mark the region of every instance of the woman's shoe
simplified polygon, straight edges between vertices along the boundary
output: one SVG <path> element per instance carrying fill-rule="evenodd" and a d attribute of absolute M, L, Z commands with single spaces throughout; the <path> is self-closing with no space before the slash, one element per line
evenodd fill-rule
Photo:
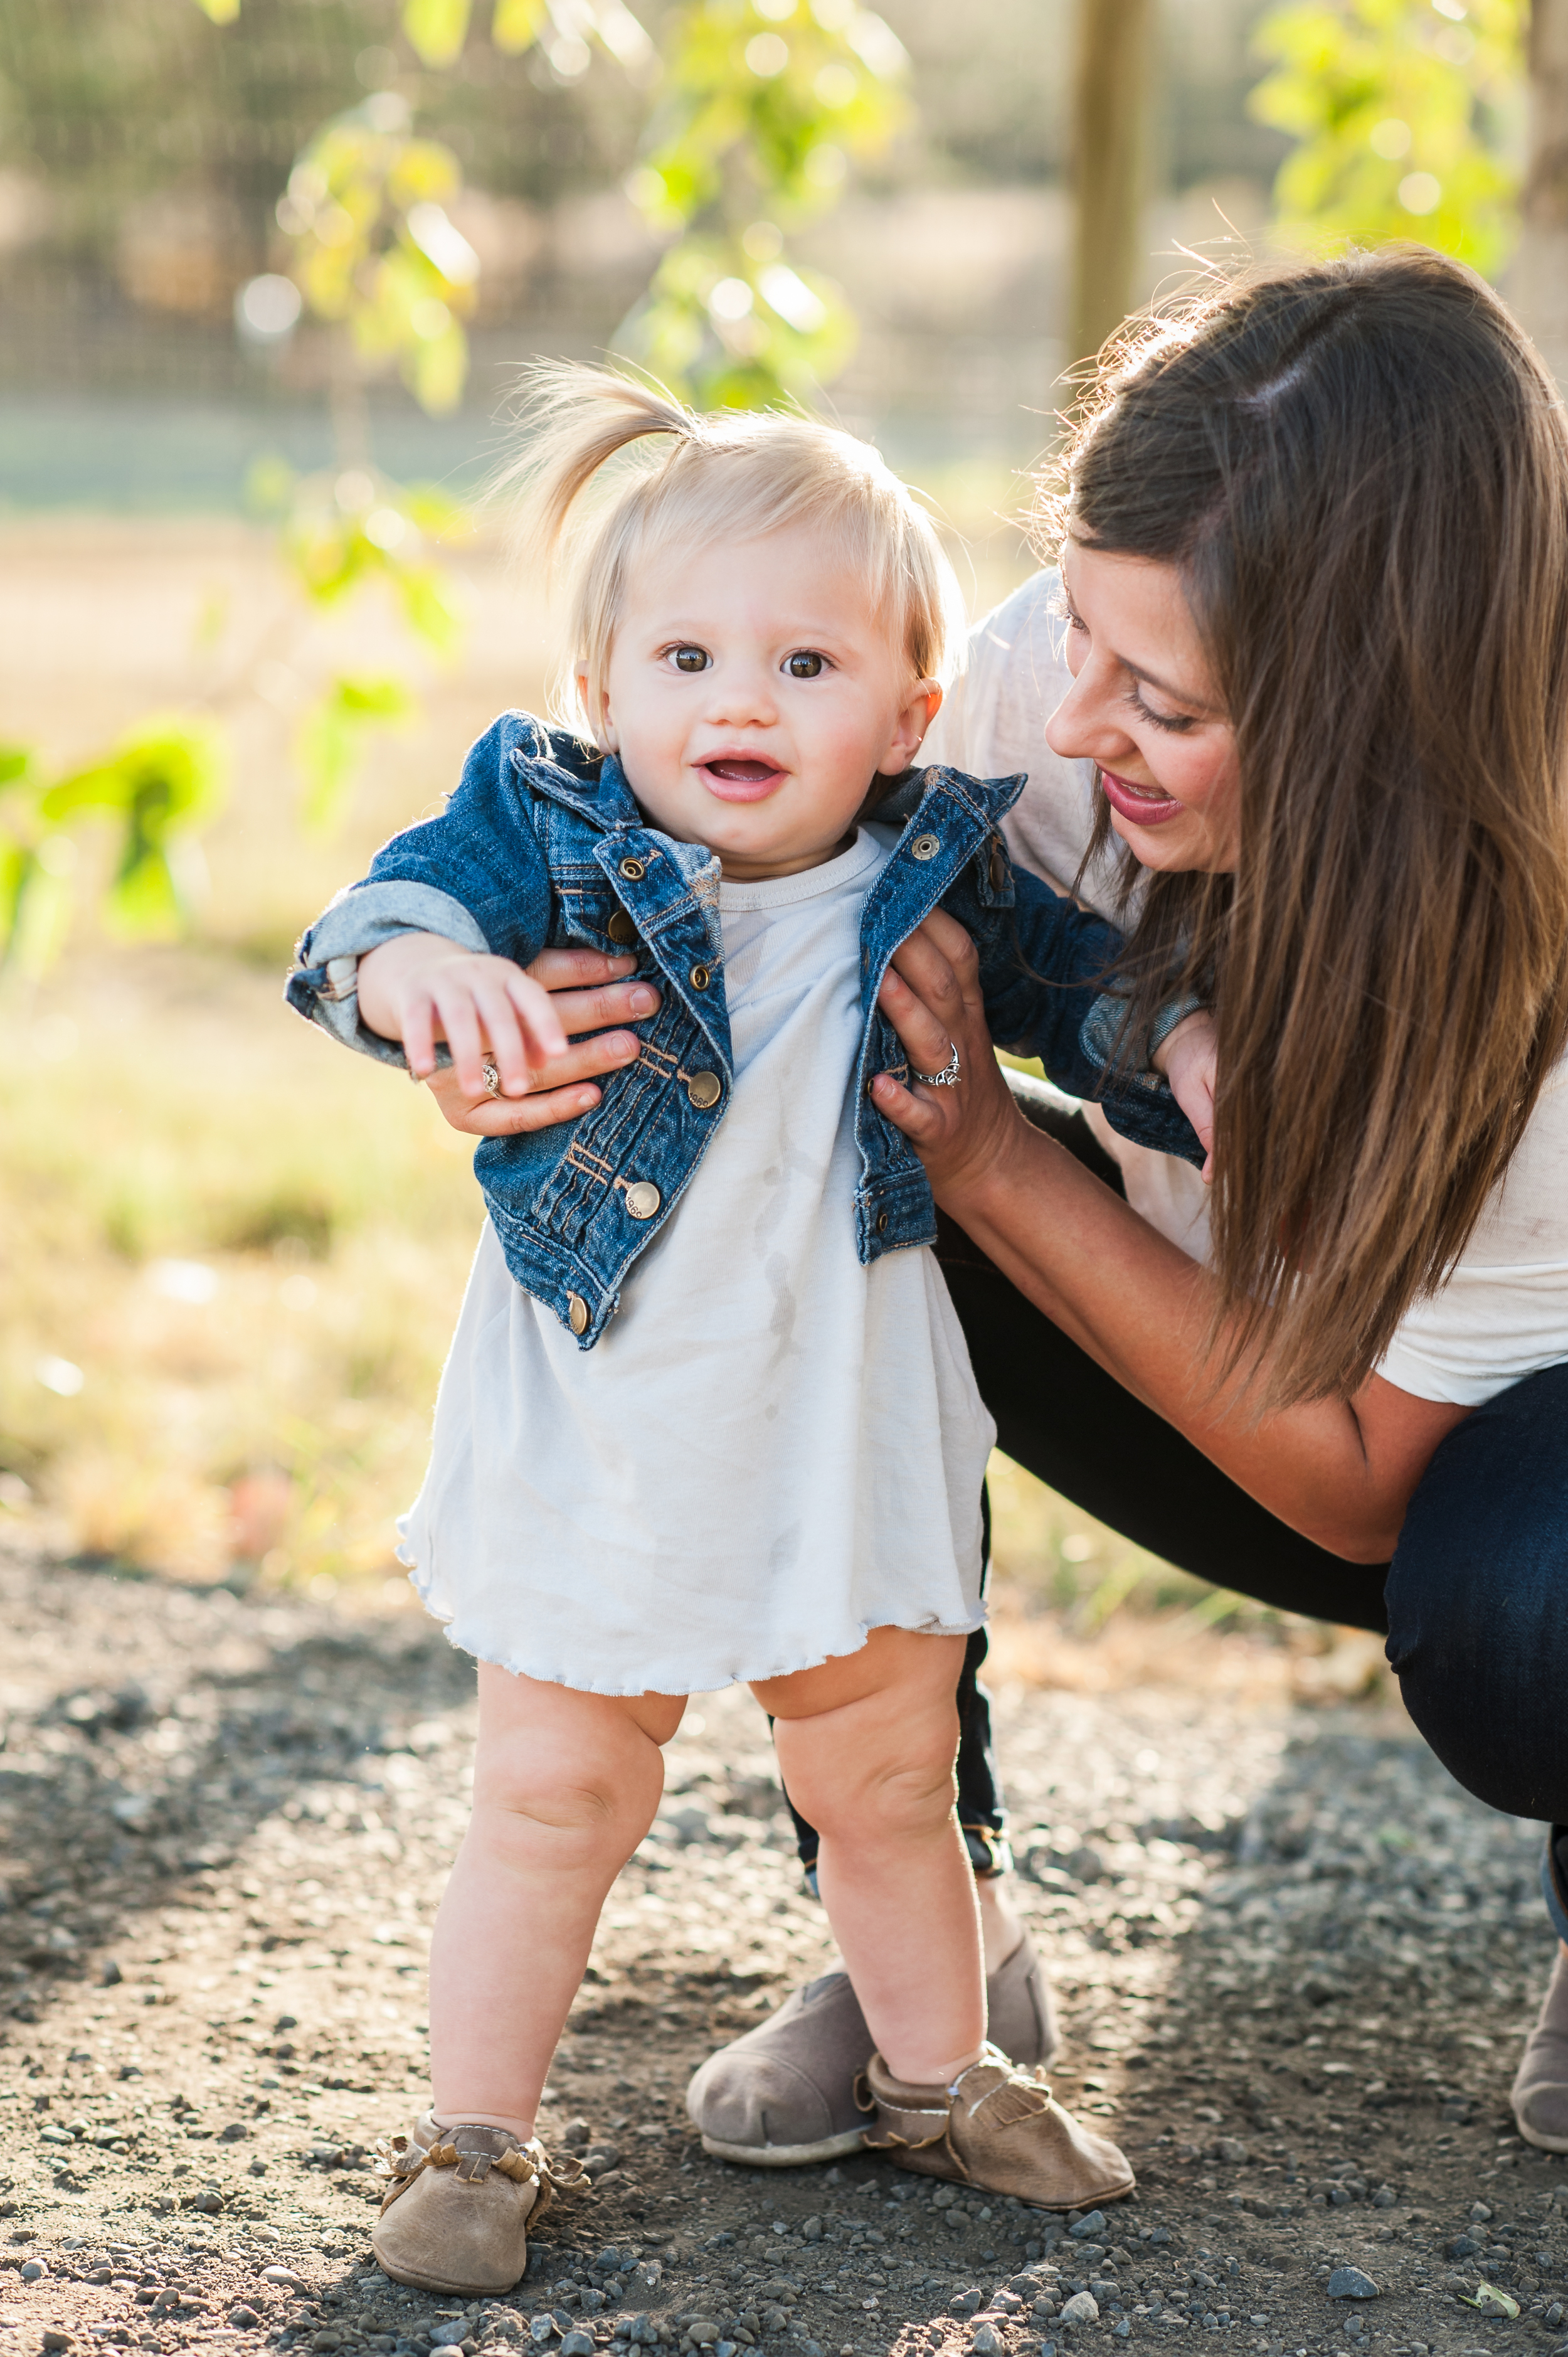
<path fill-rule="evenodd" d="M 836 1971 L 794 1991 L 775 2014 L 707 2059 L 689 2084 L 686 2105 L 708 2154 L 735 2162 L 763 2167 L 793 2167 L 843 2157 L 862 2148 L 868 2119 L 854 2088 L 873 2052 L 874 2040 L 846 1973 Z M 1058 2042 L 1050 1985 L 1027 1932 L 1015 1950 L 987 1981 L 988 2027 L 994 2042 L 1026 2064 L 1047 2061 Z"/>
<path fill-rule="evenodd" d="M 1568 1953 L 1559 1943 L 1548 1987 L 1538 2019 L 1525 2044 L 1510 2093 L 1510 2102 L 1520 2136 L 1529 2143 L 1548 2152 L 1568 2152 Z"/>
<path fill-rule="evenodd" d="M 443 2130 L 428 2115 L 416 2122 L 412 2136 L 392 2138 L 382 2150 L 383 2166 L 391 2180 L 371 2240 L 374 2256 L 392 2279 L 424 2290 L 477 2295 L 510 2292 L 527 2269 L 527 2224 L 542 2212 L 557 2181 L 537 2137 L 523 2145 L 507 2130 L 467 2123 Z"/>
<path fill-rule="evenodd" d="M 949 2087 L 907 2083 L 893 2076 L 879 2054 L 873 2055 L 865 2073 L 865 2099 L 875 2113 L 865 2139 L 867 2148 L 884 2151 L 897 2166 L 1052 2210 L 1085 2209 L 1130 2195 L 1136 2184 L 1131 2166 L 1116 2145 L 1087 2130 L 1056 2103 L 1043 2077 L 1016 2068 L 993 2045 Z"/>

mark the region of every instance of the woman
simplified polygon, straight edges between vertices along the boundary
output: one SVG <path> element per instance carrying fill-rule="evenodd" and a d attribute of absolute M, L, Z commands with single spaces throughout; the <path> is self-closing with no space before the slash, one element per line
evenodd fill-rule
<path fill-rule="evenodd" d="M 885 1075 L 874 1099 L 918 1147 L 951 1222 L 949 1278 L 1003 1447 L 1058 1489 L 1165 1557 L 1283 1608 L 1384 1629 L 1411 1716 L 1459 1781 L 1500 1809 L 1568 1821 L 1561 1582 L 1568 1551 L 1568 431 L 1552 387 L 1501 305 L 1474 275 L 1432 253 L 1385 252 L 1209 295 L 1114 355 L 1066 464 L 1066 498 L 1042 511 L 1045 554 L 1060 553 L 1068 682 L 1058 702 L 1037 581 L 983 627 L 962 699 L 927 747 L 966 768 L 1031 770 L 1013 842 L 1025 863 L 1066 877 L 1089 852 L 1080 891 L 1122 918 L 1129 1041 L 1179 974 L 1212 1004 L 1220 1037 L 1214 1189 L 1207 1206 L 1170 1167 L 1104 1153 L 1076 1121 L 1060 1141 L 1021 1121 L 987 1051 L 964 936 L 940 918 L 905 945 L 884 998 L 918 1071 L 940 1071 L 956 1048 L 966 1085 L 910 1092 Z M 1568 1952 L 1562 1949 L 1513 2092 L 1522 2134 L 1568 2150 Z M 797 1998 L 725 2063 L 726 2087 L 802 2067 L 811 2009 Z M 1568 1835 L 1552 1835 L 1542 1881 L 1554 1929 L 1568 1941 Z M 1058 762 L 1093 765 L 1088 809 L 1029 740 L 1042 721 Z"/>

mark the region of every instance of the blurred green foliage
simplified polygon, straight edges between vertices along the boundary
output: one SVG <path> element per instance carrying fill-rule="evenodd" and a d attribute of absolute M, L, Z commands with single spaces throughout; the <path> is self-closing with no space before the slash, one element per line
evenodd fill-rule
<path fill-rule="evenodd" d="M 82 819 L 105 821 L 114 833 L 114 852 L 100 912 L 113 932 L 134 940 L 176 938 L 189 921 L 198 833 L 222 804 L 226 763 L 222 738 L 209 718 L 177 716 L 147 716 L 111 752 L 63 777 L 48 780 L 27 748 L 0 748 L 0 969 L 36 977 L 58 955 L 69 923 L 78 857 L 73 828 Z"/>
<path fill-rule="evenodd" d="M 1299 142 L 1280 168 L 1274 188 L 1278 234 L 1287 243 L 1317 251 L 1344 242 L 1415 238 L 1494 274 L 1506 260 L 1516 234 L 1526 14 L 1522 0 L 1286 0 L 1262 18 L 1254 45 L 1272 68 L 1251 95 L 1251 110 L 1258 119 L 1292 135 Z"/>
<path fill-rule="evenodd" d="M 908 117 L 906 51 L 882 18 L 851 0 L 685 0 L 667 20 L 664 59 L 623 0 L 494 0 L 489 28 L 492 51 L 515 54 L 549 37 L 552 70 L 567 82 L 587 68 L 590 37 L 619 64 L 630 86 L 658 91 L 628 192 L 667 245 L 646 297 L 625 325 L 620 341 L 667 382 L 705 405 L 757 406 L 806 397 L 839 371 L 854 346 L 854 322 L 833 282 L 789 262 L 787 235 L 838 201 L 853 158 L 876 152 Z M 409 97 L 383 87 L 325 121 L 298 147 L 274 216 L 291 247 L 290 274 L 310 314 L 336 335 L 339 465 L 329 477 L 298 479 L 275 463 L 254 482 L 255 504 L 278 519 L 280 550 L 300 597 L 298 637 L 315 615 L 371 587 L 390 590 L 413 636 L 437 656 L 453 651 L 462 618 L 431 543 L 463 528 L 454 503 L 380 477 L 360 446 L 354 395 L 366 377 L 395 368 L 423 407 L 437 414 L 460 401 L 468 365 L 463 318 L 473 308 L 480 259 L 450 216 L 463 171 L 450 145 L 415 133 Z M 215 716 L 141 722 L 112 753 L 67 777 L 46 781 L 26 748 L 0 749 L 0 963 L 38 972 L 64 939 L 78 823 L 106 818 L 119 832 L 102 914 L 116 931 L 170 936 L 188 921 L 194 834 L 220 802 L 224 752 Z M 402 676 L 331 670 L 294 731 L 306 827 L 324 832 L 342 818 L 371 729 L 407 720 L 416 701 Z M 473 31 L 471 0 L 402 0 L 397 23 L 423 69 L 441 74 L 459 67 Z M 214 26 L 234 26 L 242 0 L 194 0 Z"/>
<path fill-rule="evenodd" d="M 675 13 L 664 43 L 665 82 L 628 189 L 656 232 L 675 234 L 643 301 L 617 339 L 661 379 L 704 406 L 755 406 L 807 395 L 838 373 L 854 348 L 854 318 L 831 279 L 792 267 L 786 252 L 788 231 L 828 210 L 841 197 L 851 158 L 876 153 L 908 118 L 907 52 L 882 18 L 847 0 L 690 0 Z"/>
<path fill-rule="evenodd" d="M 315 315 L 347 328 L 357 361 L 366 371 L 394 364 L 423 408 L 438 414 L 457 405 L 467 372 L 467 347 L 459 316 L 471 307 L 479 273 L 479 259 L 443 208 L 462 188 L 462 173 L 456 156 L 440 142 L 413 136 L 407 102 L 391 91 L 378 93 L 325 124 L 296 161 L 276 210 L 279 225 L 294 242 L 294 276 Z"/>
<path fill-rule="evenodd" d="M 407 630 L 438 659 L 456 651 L 464 622 L 449 574 L 432 553 L 432 543 L 467 538 L 473 525 L 463 506 L 433 486 L 399 486 L 367 467 L 347 467 L 335 473 L 298 478 L 275 458 L 254 470 L 250 487 L 252 510 L 278 520 L 280 551 L 300 597 L 295 635 L 307 637 L 313 617 L 339 606 L 360 592 L 378 588 L 389 593 Z M 301 816 L 309 833 L 328 834 L 343 817 L 373 727 L 408 721 L 418 712 L 417 699 L 405 678 L 337 672 L 328 677 L 295 729 L 294 750 L 303 786 Z"/>

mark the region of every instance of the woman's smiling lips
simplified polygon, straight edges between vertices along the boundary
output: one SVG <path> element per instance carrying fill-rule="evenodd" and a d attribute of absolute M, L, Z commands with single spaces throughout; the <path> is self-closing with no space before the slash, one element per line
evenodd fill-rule
<path fill-rule="evenodd" d="M 1119 813 L 1141 826 L 1153 826 L 1165 822 L 1180 813 L 1184 807 L 1182 803 L 1158 791 L 1134 785 L 1113 773 L 1101 770 L 1100 775 L 1106 799 Z"/>
<path fill-rule="evenodd" d="M 697 765 L 703 772 L 710 791 L 721 801 L 736 803 L 754 802 L 767 798 L 778 786 L 787 773 L 776 765 L 755 758 L 718 755 Z"/>

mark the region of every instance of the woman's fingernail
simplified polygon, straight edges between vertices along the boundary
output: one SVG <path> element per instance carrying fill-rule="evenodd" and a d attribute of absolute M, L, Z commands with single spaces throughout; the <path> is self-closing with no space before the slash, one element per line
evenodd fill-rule
<path fill-rule="evenodd" d="M 647 985 L 639 985 L 632 990 L 629 996 L 628 1005 L 633 1012 L 639 1015 L 652 1012 L 656 1004 L 656 993 Z"/>

